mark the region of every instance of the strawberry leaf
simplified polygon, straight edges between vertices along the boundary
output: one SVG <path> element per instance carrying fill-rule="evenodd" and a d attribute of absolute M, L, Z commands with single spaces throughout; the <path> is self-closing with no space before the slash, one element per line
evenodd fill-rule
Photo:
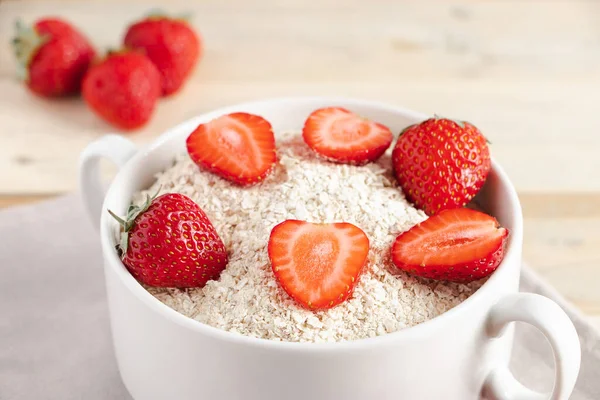
<path fill-rule="evenodd" d="M 129 236 L 127 232 L 121 232 L 119 246 L 119 250 L 121 251 L 122 255 L 125 255 L 127 253 L 129 238 Z"/>
<path fill-rule="evenodd" d="M 156 19 L 167 18 L 168 14 L 163 10 L 158 8 L 154 8 L 150 10 L 145 14 L 145 18 L 152 19 Z"/>
<path fill-rule="evenodd" d="M 47 35 L 39 35 L 34 28 L 26 25 L 18 18 L 15 22 L 15 35 L 12 40 L 11 43 L 17 62 L 17 72 L 18 78 L 25 81 L 29 79 L 28 72 L 28 66 L 40 47 L 46 43 L 51 38 Z"/>
<path fill-rule="evenodd" d="M 127 210 L 126 217 L 122 218 L 118 216 L 110 210 L 107 210 L 110 215 L 118 222 L 121 227 L 121 231 L 120 235 L 119 244 L 116 246 L 120 256 L 122 257 L 127 253 L 129 238 L 129 233 L 135 225 L 135 221 L 137 217 L 148 209 L 160 191 L 161 187 L 159 187 L 155 195 L 151 196 L 147 194 L 144 202 L 140 207 L 134 204 L 130 204 Z"/>
<path fill-rule="evenodd" d="M 115 214 L 110 210 L 108 210 L 108 212 L 113 218 L 117 220 L 120 225 L 124 227 L 126 223 L 127 222 Z"/>
<path fill-rule="evenodd" d="M 169 19 L 187 21 L 189 22 L 193 16 L 193 14 L 190 10 L 182 13 L 173 15 L 169 15 L 168 13 L 163 10 L 156 8 L 157 9 L 152 9 L 146 13 L 145 18 L 150 19 Z"/>
<path fill-rule="evenodd" d="M 176 15 L 175 19 L 180 20 L 186 21 L 187 22 L 191 21 L 192 18 L 194 14 L 190 11 L 187 11 L 180 14 Z"/>

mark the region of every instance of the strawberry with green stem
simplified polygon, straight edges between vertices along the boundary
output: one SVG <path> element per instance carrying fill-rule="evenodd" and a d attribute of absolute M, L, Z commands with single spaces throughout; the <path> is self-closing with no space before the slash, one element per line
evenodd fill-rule
<path fill-rule="evenodd" d="M 207 216 L 194 201 L 182 194 L 170 193 L 155 197 L 147 197 L 145 203 L 140 206 L 133 205 L 129 207 L 126 217 L 122 218 L 108 211 L 121 225 L 121 234 L 117 248 L 124 264 L 133 276 L 142 283 L 149 286 L 186 288 L 191 287 L 203 287 L 210 279 L 217 279 L 228 263 L 227 253 L 224 245 Z"/>
<path fill-rule="evenodd" d="M 26 26 L 19 19 L 15 25 L 16 32 L 12 42 L 13 49 L 18 63 L 18 75 L 20 79 L 24 80 L 30 90 L 39 95 L 46 97 L 55 97 L 73 95 L 80 91 L 82 80 L 96 54 L 94 49 L 87 39 L 74 27 L 67 22 L 58 18 L 44 18 L 39 20 L 32 26 Z"/>
<path fill-rule="evenodd" d="M 432 215 L 446 209 L 463 207 L 477 194 L 484 184 L 491 169 L 490 154 L 486 139 L 476 127 L 470 123 L 437 117 L 409 126 L 401 133 L 395 145 L 392 155 L 394 173 L 407 198 L 426 213 Z"/>

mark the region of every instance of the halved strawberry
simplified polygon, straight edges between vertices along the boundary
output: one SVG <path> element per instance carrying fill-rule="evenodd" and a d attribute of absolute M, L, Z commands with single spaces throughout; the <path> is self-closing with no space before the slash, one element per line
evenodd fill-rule
<path fill-rule="evenodd" d="M 322 157 L 335 162 L 361 165 L 378 159 L 391 144 L 393 136 L 390 130 L 385 126 L 361 117 L 344 108 L 333 107 L 319 109 L 310 114 L 305 123 L 303 130 L 303 139 L 309 147 Z"/>
<path fill-rule="evenodd" d="M 186 142 L 188 152 L 192 160 L 200 167 L 235 183 L 242 185 L 250 185 L 261 181 L 270 173 L 276 162 L 276 151 L 274 134 L 270 123 L 262 117 L 247 113 L 237 112 L 219 117 L 207 123 L 201 124 L 189 135 Z"/>
<path fill-rule="evenodd" d="M 282 288 L 301 305 L 310 309 L 327 309 L 343 302 L 350 296 L 367 259 L 369 248 L 369 241 L 365 233 L 359 228 L 349 223 L 316 224 L 297 220 L 286 220 L 273 228 L 268 245 L 268 251 L 273 271 Z"/>
<path fill-rule="evenodd" d="M 469 282 L 486 277 L 496 270 L 504 255 L 505 243 L 509 233 L 507 229 L 500 227 L 497 220 L 493 217 L 471 209 L 462 208 L 456 209 L 444 210 L 398 236 L 392 247 L 391 254 L 393 262 L 397 268 L 422 277 L 439 280 L 446 280 L 456 282 Z"/>

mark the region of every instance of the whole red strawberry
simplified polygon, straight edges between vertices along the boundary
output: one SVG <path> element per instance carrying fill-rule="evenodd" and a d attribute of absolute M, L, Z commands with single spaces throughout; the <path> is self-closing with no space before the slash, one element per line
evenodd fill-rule
<path fill-rule="evenodd" d="M 110 53 L 105 59 L 91 67 L 85 76 L 82 89 L 83 98 L 90 107 L 100 116 L 110 123 L 124 130 L 131 130 L 143 126 L 151 117 L 160 94 L 160 74 L 152 62 L 144 55 L 139 52 L 124 52 Z"/>
<path fill-rule="evenodd" d="M 124 264 L 133 276 L 144 285 L 159 287 L 203 287 L 208 280 L 216 279 L 225 268 L 228 261 L 226 250 L 220 238 L 206 215 L 194 201 L 184 195 L 172 193 L 162 195 L 154 199 L 148 197 L 146 203 L 140 207 L 131 206 L 125 219 L 120 218 L 110 211 L 111 215 L 118 220 L 123 229 L 118 247 Z"/>
<path fill-rule="evenodd" d="M 456 121 L 436 117 L 408 127 L 400 134 L 392 154 L 394 173 L 407 198 L 428 214 L 432 215 L 446 209 L 463 207 L 479 192 L 487 177 L 491 167 L 490 155 L 486 139 L 476 127 L 467 122 Z"/>
<path fill-rule="evenodd" d="M 202 54 L 202 44 L 198 35 L 184 19 L 175 19 L 160 15 L 152 15 L 130 26 L 127 31 L 124 40 L 124 45 L 129 48 L 143 50 L 157 67 L 161 75 L 162 94 L 167 96 L 180 89 Z"/>
<path fill-rule="evenodd" d="M 16 33 L 12 43 L 15 55 L 19 64 L 19 75 L 34 93 L 47 97 L 55 97 L 75 94 L 79 92 L 84 75 L 95 55 L 95 50 L 83 35 L 68 23 L 57 18 L 45 18 L 37 21 L 32 27 L 25 26 L 18 20 L 16 24 Z"/>

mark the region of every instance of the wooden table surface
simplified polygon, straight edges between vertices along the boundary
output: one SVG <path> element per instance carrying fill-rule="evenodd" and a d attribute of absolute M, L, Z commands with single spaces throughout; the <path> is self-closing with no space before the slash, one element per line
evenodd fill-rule
<path fill-rule="evenodd" d="M 335 0 L 236 1 L 202 0 L 191 6 L 184 1 L 133 2 L 46 0 L 9 0 L 0 2 L 0 43 L 8 43 L 17 16 L 29 22 L 46 14 L 60 15 L 75 22 L 102 49 L 117 46 L 127 23 L 156 6 L 172 12 L 194 11 L 193 23 L 205 38 L 205 57 L 184 90 L 176 96 L 161 102 L 151 123 L 141 131 L 127 135 L 138 144 L 146 143 L 167 128 L 194 115 L 227 104 L 272 96 L 317 95 L 351 96 L 379 100 L 425 112 L 467 119 L 479 126 L 492 143 L 492 151 L 514 181 L 523 204 L 525 219 L 524 259 L 600 327 L 600 117 L 600 2 L 562 1 L 522 2 L 501 0 L 402 4 L 393 0 L 346 0 L 343 7 Z M 88 111 L 79 99 L 48 101 L 31 96 L 15 78 L 14 63 L 7 45 L 0 46 L 0 207 L 37 201 L 76 189 L 77 158 L 84 145 L 113 129 Z"/>

